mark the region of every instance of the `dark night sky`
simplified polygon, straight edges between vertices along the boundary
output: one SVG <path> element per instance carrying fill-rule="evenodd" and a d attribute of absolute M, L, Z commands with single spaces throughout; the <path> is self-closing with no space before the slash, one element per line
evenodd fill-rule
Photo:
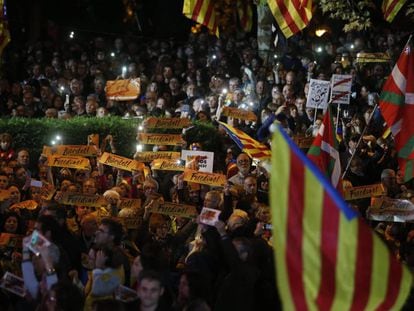
<path fill-rule="evenodd" d="M 138 7 L 137 14 L 144 32 L 139 33 L 135 21 L 126 25 L 123 21 L 125 14 L 125 8 L 122 0 L 8 0 L 8 15 L 13 38 L 18 38 L 22 41 L 32 38 L 36 28 L 39 27 L 42 36 L 47 28 L 47 21 L 52 20 L 59 26 L 61 34 L 70 30 L 75 30 L 79 33 L 96 35 L 100 33 L 105 33 L 142 35 L 146 36 L 167 37 L 171 36 L 182 37 L 187 34 L 190 23 L 181 13 L 183 0 L 137 0 Z M 25 29 L 25 34 L 20 30 Z"/>

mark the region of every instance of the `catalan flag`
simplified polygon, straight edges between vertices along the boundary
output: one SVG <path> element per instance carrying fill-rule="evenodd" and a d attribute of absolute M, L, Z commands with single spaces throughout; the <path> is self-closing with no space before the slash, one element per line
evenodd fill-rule
<path fill-rule="evenodd" d="M 215 33 L 218 38 L 219 34 L 219 30 L 218 25 L 216 19 L 215 6 L 215 0 L 184 0 L 183 9 L 183 14 L 188 18 L 193 20 L 202 25 L 206 26 L 211 32 Z"/>
<path fill-rule="evenodd" d="M 252 2 L 249 0 L 237 0 L 237 10 L 239 22 L 241 27 L 245 32 L 249 32 L 252 30 L 253 22 L 253 13 Z"/>
<path fill-rule="evenodd" d="M 279 27 L 287 39 L 288 38 L 304 29 L 309 23 L 312 17 L 312 0 L 267 0 L 269 6 L 279 26 Z"/>
<path fill-rule="evenodd" d="M 3 51 L 3 50 L 10 41 L 10 35 L 8 27 L 7 15 L 7 11 L 6 6 L 4 2 L 4 0 L 0 0 L 0 57 Z"/>
<path fill-rule="evenodd" d="M 330 179 L 333 186 L 338 189 L 338 185 L 340 186 L 341 169 L 340 158 L 338 150 L 338 146 L 339 144 L 336 138 L 335 128 L 332 115 L 332 109 L 330 106 L 326 112 L 323 121 L 315 138 L 309 150 L 307 155 L 326 177 Z"/>
<path fill-rule="evenodd" d="M 412 276 L 408 269 L 399 263 L 384 244 L 355 212 L 349 208 L 329 182 L 307 157 L 303 154 L 282 129 L 278 127 L 273 135 L 273 142 L 271 180 L 271 200 L 277 279 L 278 287 L 284 310 L 400 310 L 408 295 L 411 287 Z"/>
<path fill-rule="evenodd" d="M 385 20 L 391 23 L 402 7 L 405 4 L 406 0 L 383 0 L 382 6 L 382 10 L 384 17 Z"/>
<path fill-rule="evenodd" d="M 267 159 L 271 157 L 271 152 L 268 147 L 255 140 L 248 135 L 242 131 L 231 126 L 225 123 L 219 121 L 219 124 L 223 126 L 227 133 L 240 149 L 254 159 L 260 161 Z"/>
<path fill-rule="evenodd" d="M 380 97 L 380 111 L 385 121 L 390 128 L 395 141 L 395 146 L 398 153 L 398 160 L 400 168 L 404 173 L 404 178 L 406 182 L 414 177 L 414 122 L 412 121 L 414 118 L 414 53 L 410 37 L 390 75 L 384 85 Z"/>

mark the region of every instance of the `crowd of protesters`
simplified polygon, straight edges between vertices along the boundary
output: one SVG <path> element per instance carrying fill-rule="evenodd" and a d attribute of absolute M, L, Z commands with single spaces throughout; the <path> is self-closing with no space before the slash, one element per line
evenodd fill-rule
<path fill-rule="evenodd" d="M 269 173 L 240 151 L 221 130 L 226 156 L 222 171 L 229 179 L 224 188 L 185 183 L 180 172 L 153 172 L 145 177 L 142 171 L 127 172 L 104 166 L 92 157 L 90 170 L 49 168 L 41 155 L 38 163 L 29 163 L 31 150 L 13 144 L 13 138 L 4 128 L 0 137 L 1 158 L 0 185 L 1 193 L 0 232 L 10 239 L 18 235 L 25 238 L 1 245 L 0 278 L 8 271 L 23 278 L 26 290 L 22 298 L 3 289 L 0 293 L 1 309 L 10 310 L 150 310 L 279 310 L 280 306 L 275 279 L 273 251 L 269 204 Z M 74 38 L 57 45 L 47 41 L 38 43 L 24 50 L 11 49 L 6 56 L 4 75 L 0 78 L 0 113 L 3 118 L 60 118 L 124 116 L 129 117 L 184 117 L 218 126 L 219 119 L 242 130 L 264 144 L 270 145 L 271 127 L 274 122 L 280 123 L 291 136 L 316 136 L 323 119 L 321 111 L 306 107 L 310 79 L 330 80 L 332 74 L 353 74 L 351 102 L 338 113 L 341 142 L 339 149 L 343 170 L 349 166 L 345 175 L 345 185 L 354 186 L 382 183 L 390 198 L 411 200 L 414 195 L 413 184 L 402 181 L 391 136 L 384 136 L 383 120 L 376 106 L 381 88 L 402 48 L 404 35 L 382 29 L 377 33 L 334 37 L 318 42 L 313 37 L 296 39 L 268 54 L 265 59 L 258 56 L 256 39 L 245 35 L 216 38 L 203 32 L 190 34 L 187 42 L 179 43 L 172 40 L 139 40 L 97 37 L 88 43 Z M 388 243 L 398 257 L 410 266 L 414 266 L 413 227 L 410 223 L 381 223 L 367 220 Z M 204 207 L 221 210 L 219 220 L 209 226 L 195 219 L 151 213 L 151 207 L 162 202 L 172 202 L 196 206 L 198 213 Z M 106 98 L 105 88 L 106 80 L 141 78 L 141 95 L 135 100 L 120 102 Z M 58 198 L 66 193 L 80 193 L 86 195 L 102 195 L 108 202 L 107 208 L 60 205 Z M 356 53 L 361 52 L 388 52 L 392 62 L 356 64 Z M 226 106 L 249 110 L 256 114 L 256 122 L 223 117 L 220 112 Z M 36 253 L 29 248 L 34 229 L 51 242 Z M 119 209 L 119 202 L 124 198 L 142 199 L 141 209 Z M 137 300 L 119 299 L 120 284 L 129 288 L 137 295 Z M 55 199 L 46 198 L 33 180 L 56 190 Z M 364 218 L 370 201 L 364 199 L 351 202 Z M 138 219 L 136 228 L 124 228 L 119 220 L 123 217 Z M 36 200 L 37 208 L 16 208 L 18 202 Z M 116 137 L 105 137 L 111 151 L 116 152 Z M 203 151 L 203 141 L 183 148 Z M 155 150 L 173 150 L 168 146 L 156 146 Z"/>

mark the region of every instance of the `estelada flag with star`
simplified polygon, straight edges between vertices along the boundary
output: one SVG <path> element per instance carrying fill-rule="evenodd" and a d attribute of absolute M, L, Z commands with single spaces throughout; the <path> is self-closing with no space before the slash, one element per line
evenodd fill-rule
<path fill-rule="evenodd" d="M 380 98 L 380 110 L 383 117 L 387 124 L 390 128 L 395 140 L 395 146 L 398 153 L 398 161 L 400 169 L 404 172 L 404 180 L 407 181 L 414 177 L 414 85 L 414 53 L 410 37 L 399 58 L 384 86 Z"/>

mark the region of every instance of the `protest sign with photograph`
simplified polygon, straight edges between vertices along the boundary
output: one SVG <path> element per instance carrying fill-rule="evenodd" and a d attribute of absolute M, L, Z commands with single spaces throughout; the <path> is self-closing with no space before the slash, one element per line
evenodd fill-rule
<path fill-rule="evenodd" d="M 40 253 L 40 251 L 41 247 L 45 246 L 49 246 L 51 244 L 49 240 L 42 235 L 38 230 L 34 230 L 26 246 L 27 247 L 36 255 L 38 256 Z"/>
<path fill-rule="evenodd" d="M 309 85 L 309 91 L 307 99 L 306 108 L 314 108 L 321 109 L 325 110 L 327 108 L 328 104 L 329 93 L 330 81 L 311 79 Z"/>
<path fill-rule="evenodd" d="M 199 218 L 201 223 L 212 226 L 214 226 L 217 221 L 219 220 L 219 216 L 221 212 L 220 210 L 213 209 L 204 207 L 201 211 L 200 216 Z"/>
<path fill-rule="evenodd" d="M 15 294 L 23 298 L 26 294 L 26 290 L 24 285 L 24 281 L 22 278 L 7 271 L 4 275 L 3 277 L 0 281 L 0 287 L 7 291 Z"/>
<path fill-rule="evenodd" d="M 205 172 L 213 173 L 214 153 L 214 152 L 201 151 L 191 150 L 182 150 L 181 154 L 181 158 L 185 161 L 186 165 L 186 167 L 188 167 L 187 165 L 193 160 L 197 161 L 198 171 Z"/>

